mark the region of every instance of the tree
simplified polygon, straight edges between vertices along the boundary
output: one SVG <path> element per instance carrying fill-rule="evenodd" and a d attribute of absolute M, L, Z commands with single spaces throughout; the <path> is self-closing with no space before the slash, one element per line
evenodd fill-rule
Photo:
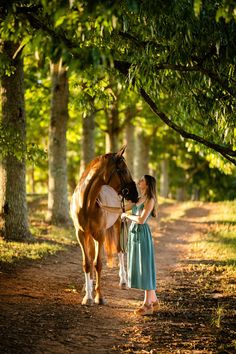
<path fill-rule="evenodd" d="M 208 0 L 200 4 L 198 17 L 195 13 L 193 3 L 186 0 L 177 2 L 156 0 L 145 2 L 138 0 L 134 0 L 124 3 L 114 2 L 112 7 L 108 8 L 109 2 L 103 2 L 97 1 L 85 3 L 74 1 L 71 9 L 65 8 L 60 8 L 60 14 L 56 19 L 56 27 L 52 27 L 53 22 L 48 24 L 48 17 L 45 10 L 48 5 L 44 5 L 43 12 L 33 14 L 29 9 L 26 15 L 32 27 L 42 30 L 63 49 L 67 48 L 67 57 L 96 65 L 114 65 L 116 69 L 127 77 L 131 83 L 136 85 L 137 90 L 153 111 L 162 121 L 185 138 L 194 140 L 217 152 L 222 156 L 234 164 L 236 156 L 234 130 L 235 122 L 233 113 L 235 109 L 235 51 L 234 40 L 236 32 L 236 25 L 234 17 L 227 23 L 222 17 L 217 18 L 218 10 L 226 5 L 223 0 L 216 3 Z M 170 104 L 167 110 L 163 111 L 159 103 L 160 95 L 168 95 Z M 78 46 L 82 37 L 83 45 Z M 89 34 L 84 28 L 90 29 Z M 67 18 L 63 11 L 67 11 Z"/>
<path fill-rule="evenodd" d="M 234 132 L 235 122 L 234 116 L 235 104 L 235 65 L 234 61 L 236 49 L 233 43 L 236 32 L 236 22 L 232 19 L 228 24 L 223 20 L 216 21 L 216 13 L 221 4 L 205 1 L 202 5 L 199 16 L 195 16 L 194 9 L 192 3 L 184 0 L 176 3 L 171 2 L 151 1 L 147 2 L 137 1 L 127 4 L 123 18 L 123 31 L 121 26 L 113 33 L 115 42 L 113 47 L 114 55 L 121 58 L 115 62 L 115 67 L 129 78 L 152 110 L 162 121 L 187 139 L 192 139 L 218 152 L 232 163 L 236 164 L 235 157 L 236 157 Z M 161 95 L 168 95 L 170 104 L 165 113 L 160 105 Z M 127 48 L 123 53 L 116 48 Z M 117 47 L 117 38 L 121 39 Z"/>
<path fill-rule="evenodd" d="M 51 116 L 49 134 L 49 175 L 48 198 L 48 211 L 47 220 L 55 224 L 67 224 L 70 222 L 67 186 L 67 159 L 66 154 L 67 150 L 66 145 L 66 137 L 68 114 L 68 95 L 69 93 L 67 71 L 60 60 L 59 62 L 51 64 L 52 82 Z"/>
<path fill-rule="evenodd" d="M 84 95 L 83 94 L 84 100 L 85 103 L 86 101 L 87 107 L 82 114 L 82 126 L 81 149 L 81 153 L 80 172 L 80 176 L 81 176 L 85 169 L 87 165 L 95 156 L 95 116 L 96 110 L 94 104 L 95 96 L 90 96 L 88 93 Z"/>
<path fill-rule="evenodd" d="M 5 41 L 1 43 L 1 53 L 5 55 L 10 65 L 10 72 L 5 71 L 1 78 L 2 117 L 2 124 L 4 131 L 8 138 L 10 137 L 11 142 L 7 139 L 6 142 L 8 149 L 2 150 L 1 156 L 0 177 L 1 184 L 0 195 L 0 210 L 2 235 L 7 240 L 24 241 L 28 241 L 33 239 L 29 229 L 28 220 L 26 196 L 25 176 L 26 168 L 25 164 L 26 152 L 26 124 L 24 94 L 24 84 L 23 61 L 19 47 L 19 42 Z M 15 142 L 15 146 L 11 143 Z"/>

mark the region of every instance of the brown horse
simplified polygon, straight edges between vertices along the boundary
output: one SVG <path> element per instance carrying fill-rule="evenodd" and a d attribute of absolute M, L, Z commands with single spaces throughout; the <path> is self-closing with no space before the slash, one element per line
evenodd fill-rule
<path fill-rule="evenodd" d="M 115 243 L 117 252 L 121 251 L 119 247 L 119 226 L 119 220 L 110 228 L 106 231 L 106 212 L 101 208 L 97 202 L 102 186 L 107 185 L 111 187 L 122 197 L 135 203 L 138 198 L 138 194 L 135 183 L 133 180 L 123 157 L 125 146 L 117 153 L 109 153 L 98 157 L 91 161 L 84 172 L 73 194 L 71 202 L 71 214 L 76 231 L 76 235 L 82 251 L 83 261 L 83 270 L 85 274 L 85 289 L 86 293 L 81 304 L 88 305 L 93 304 L 93 298 L 92 294 L 93 288 L 93 265 L 95 268 L 96 274 L 95 299 L 95 303 L 100 304 L 105 304 L 101 291 L 102 251 L 102 247 L 105 241 L 105 248 L 109 251 Z M 124 273 L 124 269 L 120 271 L 120 276 Z"/>

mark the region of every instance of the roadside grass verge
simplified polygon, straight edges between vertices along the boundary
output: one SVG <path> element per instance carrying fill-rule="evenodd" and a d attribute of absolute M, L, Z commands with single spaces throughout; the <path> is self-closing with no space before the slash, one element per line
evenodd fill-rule
<path fill-rule="evenodd" d="M 236 201 L 227 202 L 222 202 L 205 204 L 205 210 L 209 212 L 198 220 L 207 226 L 204 232 L 200 231 L 196 236 L 195 241 L 192 245 L 191 258 L 189 261 L 188 271 L 192 274 L 196 288 L 196 294 L 205 301 L 207 307 L 206 311 L 209 315 L 209 324 L 212 328 L 211 330 L 217 337 L 218 351 L 224 353 L 231 353 L 236 352 L 235 329 L 235 322 L 236 314 L 235 303 L 236 281 Z"/>
<path fill-rule="evenodd" d="M 214 260 L 216 265 L 229 267 L 229 270 L 236 270 L 236 201 L 228 202 L 223 202 L 215 203 L 211 209 L 210 213 L 207 217 L 207 222 L 209 226 L 207 233 L 201 235 L 195 246 L 195 250 L 197 250 L 203 255 L 205 259 Z"/>
<path fill-rule="evenodd" d="M 30 230 L 36 241 L 32 243 L 16 242 L 11 241 L 7 242 L 0 237 L 0 265 L 4 265 L 4 266 L 16 264 L 20 261 L 30 260 L 31 261 L 39 260 L 47 256 L 54 255 L 60 251 L 66 251 L 68 247 L 77 243 L 73 227 L 67 228 L 52 226 L 45 222 L 45 218 L 47 209 L 47 196 L 28 196 L 29 219 Z"/>
<path fill-rule="evenodd" d="M 204 296 L 216 299 L 216 304 L 213 310 L 211 325 L 222 329 L 227 321 L 233 321 L 236 315 L 235 302 L 236 280 L 236 201 L 212 203 L 210 206 L 210 212 L 205 221 L 209 226 L 206 232 L 199 234 L 197 239 L 192 249 L 192 256 L 194 263 L 190 266 L 190 270 L 194 271 L 197 277 L 196 281 L 199 286 L 199 290 Z"/>
<path fill-rule="evenodd" d="M 0 263 L 6 263 L 11 264 L 17 261 L 24 260 L 36 260 L 40 259 L 46 255 L 52 255 L 59 251 L 65 250 L 66 248 L 60 245 L 47 243 L 46 242 L 38 243 L 38 242 L 31 244 L 19 242 L 6 242 L 0 238 Z"/>

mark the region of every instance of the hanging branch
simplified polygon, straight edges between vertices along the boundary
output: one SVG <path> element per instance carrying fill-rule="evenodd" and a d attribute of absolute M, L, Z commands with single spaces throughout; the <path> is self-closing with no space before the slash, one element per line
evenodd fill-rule
<path fill-rule="evenodd" d="M 168 118 L 163 112 L 159 111 L 157 106 L 155 103 L 146 92 L 143 88 L 140 88 L 139 91 L 141 95 L 152 110 L 155 114 L 159 116 L 161 120 L 178 133 L 185 138 L 193 140 L 198 142 L 218 152 L 227 159 L 235 165 L 236 165 L 236 159 L 229 157 L 231 156 L 236 157 L 236 151 L 234 151 L 230 149 L 211 142 L 203 138 L 192 133 L 190 133 L 186 131 L 179 126 Z"/>
<path fill-rule="evenodd" d="M 179 133 L 179 134 L 185 138 L 194 140 L 220 153 L 224 157 L 236 166 L 236 159 L 233 157 L 236 157 L 236 152 L 231 149 L 211 142 L 197 135 L 190 133 L 186 131 L 168 118 L 164 112 L 159 111 L 157 106 L 155 103 L 143 88 L 139 89 L 140 94 L 151 109 L 160 119 L 172 129 Z M 127 76 L 131 65 L 129 62 L 115 61 L 114 63 L 117 70 L 124 75 Z M 135 80 L 134 78 L 132 83 L 134 86 Z"/>

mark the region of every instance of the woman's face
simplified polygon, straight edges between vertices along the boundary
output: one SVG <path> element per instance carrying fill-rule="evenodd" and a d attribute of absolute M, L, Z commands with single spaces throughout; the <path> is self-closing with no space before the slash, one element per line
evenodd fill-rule
<path fill-rule="evenodd" d="M 138 187 L 139 187 L 141 191 L 145 191 L 147 187 L 146 181 L 144 176 L 143 176 L 139 179 L 138 183 Z"/>

